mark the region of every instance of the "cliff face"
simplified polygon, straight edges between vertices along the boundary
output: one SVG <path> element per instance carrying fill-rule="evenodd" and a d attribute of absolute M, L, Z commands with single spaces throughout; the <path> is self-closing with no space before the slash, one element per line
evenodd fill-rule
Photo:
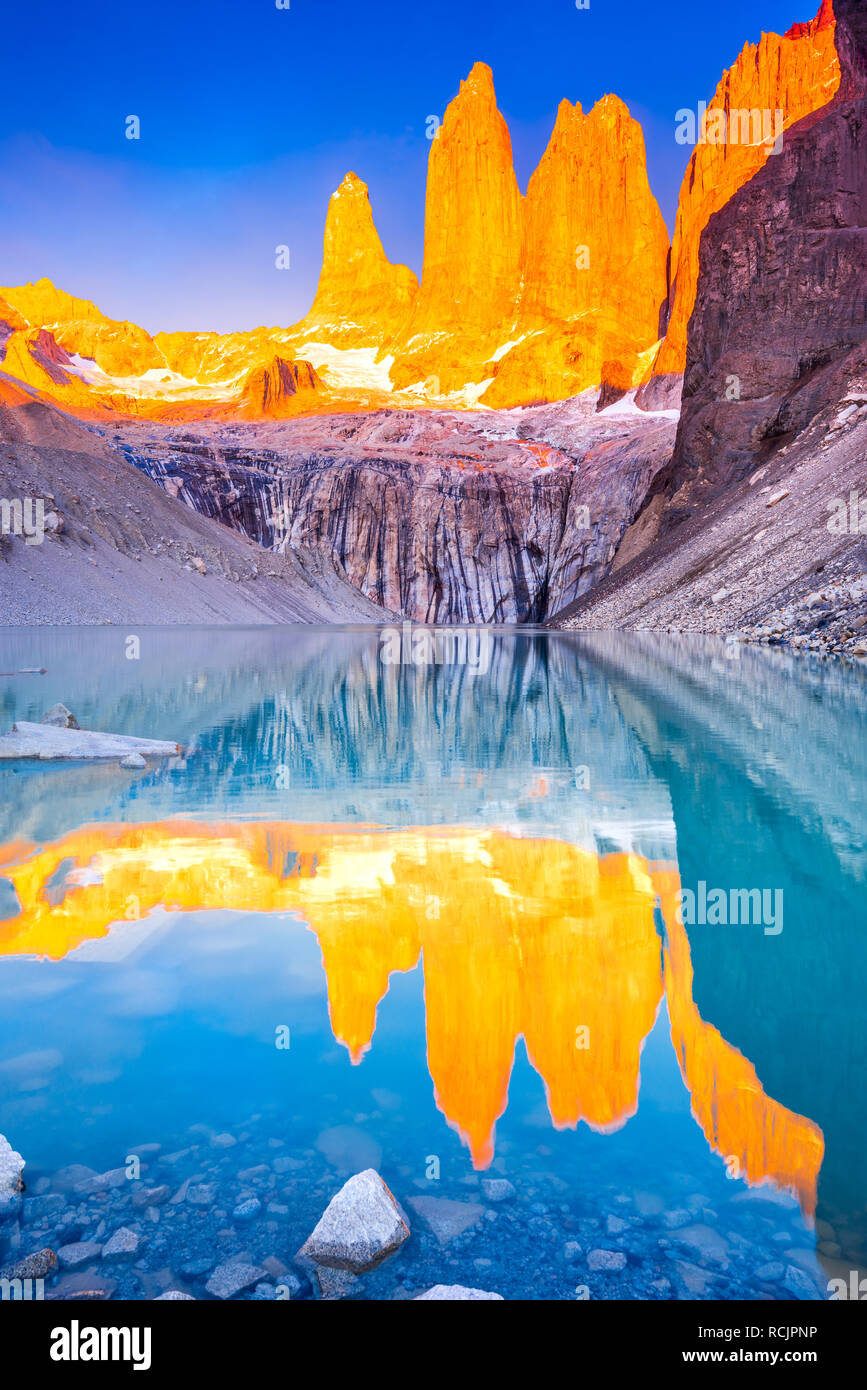
<path fill-rule="evenodd" d="M 682 411 L 672 465 L 659 474 L 635 531 L 636 544 L 627 566 L 561 620 L 568 626 L 665 628 L 742 633 L 811 648 L 867 654 L 867 554 L 862 517 L 853 514 L 850 499 L 864 496 L 867 418 L 867 16 L 861 0 L 837 0 L 837 35 L 842 77 L 835 100 L 789 130 L 782 150 L 710 220 L 701 240 L 698 290 L 689 335 Z"/>
<path fill-rule="evenodd" d="M 239 440 L 216 429 L 163 439 L 128 431 L 121 446 L 125 456 L 192 508 L 235 529 L 268 549 L 289 553 L 299 548 L 320 552 L 368 599 L 418 621 L 498 623 L 541 620 L 585 591 L 608 571 L 623 533 L 637 513 L 652 480 L 669 459 L 674 427 L 669 421 L 612 422 L 594 417 L 588 404 L 579 419 L 572 406 L 528 413 L 516 439 L 514 418 L 421 412 L 301 418 Z"/>
<path fill-rule="evenodd" d="M 672 249 L 671 291 L 666 336 L 652 369 L 656 375 L 682 373 L 685 367 L 688 323 L 694 306 L 699 272 L 699 247 L 703 231 L 711 218 L 770 160 L 771 167 L 780 162 L 781 155 L 771 153 L 777 141 L 777 111 L 782 111 L 783 149 L 788 139 L 788 131 L 805 116 L 829 103 L 839 86 L 840 68 L 835 43 L 835 26 L 832 0 L 822 0 L 820 11 L 812 23 L 795 25 L 786 35 L 763 34 L 758 45 L 747 44 L 732 67 L 725 72 L 708 106 L 704 129 L 696 129 L 696 138 L 705 140 L 695 146 L 682 182 Z"/>
<path fill-rule="evenodd" d="M 491 69 L 477 62 L 448 109 L 430 151 L 426 200 L 424 262 L 421 286 L 408 322 L 392 348 L 396 355 L 390 377 L 398 388 L 437 374 L 441 393 L 484 378 L 481 368 L 506 340 L 513 321 L 520 282 L 523 227 L 523 202 L 514 172 L 509 131 L 496 103 Z"/>
<path fill-rule="evenodd" d="M 120 377 L 138 376 L 153 368 L 165 367 L 165 359 L 145 330 L 130 322 L 113 320 L 104 315 L 94 303 L 75 297 L 55 287 L 50 280 L 44 278 L 34 283 L 0 290 L 0 296 L 33 327 L 50 329 L 59 345 L 69 353 L 93 359 L 106 374 Z"/>
<path fill-rule="evenodd" d="M 491 406 L 512 406 L 540 399 L 563 399 L 603 380 L 605 362 L 618 363 L 629 387 L 640 354 L 657 343 L 661 310 L 667 294 L 668 234 L 647 177 L 642 129 L 619 99 L 608 95 L 585 116 L 579 104 L 561 103 L 550 142 L 529 184 L 526 199 L 521 292 L 513 338 L 521 341 L 498 362 L 495 380 L 481 400 Z"/>
<path fill-rule="evenodd" d="M 383 613 L 349 586 L 328 556 L 315 552 L 267 554 L 236 531 L 232 532 L 177 502 L 170 487 L 158 488 L 141 471 L 123 462 L 94 428 L 28 396 L 23 387 L 9 394 L 0 376 L 0 498 L 40 497 L 57 518 L 39 545 L 29 546 L 21 535 L 0 537 L 0 626 L 103 624 L 121 622 L 206 625 L 383 621 Z"/>
<path fill-rule="evenodd" d="M 859 0 L 836 0 L 844 80 L 832 105 L 800 122 L 789 132 L 782 151 L 711 220 L 701 242 L 701 270 L 687 353 L 683 413 L 673 468 L 673 485 L 688 483 L 693 507 L 793 440 L 827 405 L 836 405 L 867 368 L 867 80 L 864 73 L 863 11 Z"/>
<path fill-rule="evenodd" d="M 277 418 L 296 411 L 309 393 L 322 389 L 322 383 L 309 362 L 305 361 L 290 362 L 275 356 L 269 363 L 251 372 L 245 384 L 240 414 L 247 419 Z"/>
<path fill-rule="evenodd" d="M 374 223 L 367 185 L 350 171 L 332 196 L 329 204 L 324 237 L 323 264 L 315 299 L 309 313 L 291 332 L 296 336 L 350 348 L 381 345 L 386 338 L 397 333 L 405 320 L 418 288 L 417 277 L 407 266 L 390 262 L 386 257 Z"/>

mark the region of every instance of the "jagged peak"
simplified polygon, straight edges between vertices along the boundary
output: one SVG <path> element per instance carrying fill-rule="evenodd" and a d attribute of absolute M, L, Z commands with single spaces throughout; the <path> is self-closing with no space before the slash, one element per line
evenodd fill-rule
<path fill-rule="evenodd" d="M 336 198 L 344 194 L 360 194 L 369 195 L 369 189 L 367 184 L 358 176 L 352 171 L 348 171 L 341 183 L 332 195 L 332 198 Z"/>
<path fill-rule="evenodd" d="M 836 23 L 833 0 L 822 0 L 818 13 L 811 21 L 794 23 L 783 37 L 789 39 L 796 39 L 811 35 Z"/>
<path fill-rule="evenodd" d="M 588 119 L 623 121 L 631 122 L 634 120 L 627 105 L 620 97 L 613 93 L 607 93 L 596 102 L 588 114 Z"/>
<path fill-rule="evenodd" d="M 459 91 L 460 93 L 469 92 L 481 95 L 495 103 L 496 100 L 492 68 L 482 61 L 476 61 L 467 78 L 461 81 Z"/>

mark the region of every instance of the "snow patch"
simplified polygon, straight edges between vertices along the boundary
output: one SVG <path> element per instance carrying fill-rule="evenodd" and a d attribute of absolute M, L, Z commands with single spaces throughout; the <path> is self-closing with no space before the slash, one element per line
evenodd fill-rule
<path fill-rule="evenodd" d="M 388 374 L 395 357 L 389 356 L 376 363 L 378 348 L 363 348 L 341 349 L 328 344 L 312 341 L 298 346 L 294 354 L 296 358 L 311 361 L 316 371 L 324 367 L 327 371 L 326 384 L 337 389 L 374 390 L 392 393 L 394 388 Z"/>

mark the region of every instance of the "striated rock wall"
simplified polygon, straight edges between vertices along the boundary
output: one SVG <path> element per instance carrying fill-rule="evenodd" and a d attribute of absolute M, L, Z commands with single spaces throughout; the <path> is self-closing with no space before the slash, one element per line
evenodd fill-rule
<path fill-rule="evenodd" d="M 146 438 L 128 430 L 122 446 L 127 457 L 189 506 L 242 532 L 269 549 L 290 553 L 298 548 L 323 552 L 366 598 L 418 621 L 496 623 L 540 621 L 572 600 L 608 572 L 622 536 L 638 512 L 652 480 L 669 459 L 674 430 L 671 421 L 611 421 L 594 417 L 589 403 L 582 407 L 581 432 L 576 431 L 575 408 L 528 411 L 516 436 L 513 418 L 398 412 L 298 420 L 246 437 L 233 430 Z"/>

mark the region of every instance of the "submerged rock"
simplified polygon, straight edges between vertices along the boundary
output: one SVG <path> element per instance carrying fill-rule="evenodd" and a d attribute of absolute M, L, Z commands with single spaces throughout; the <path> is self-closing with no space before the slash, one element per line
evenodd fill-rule
<path fill-rule="evenodd" d="M 333 1301 L 343 1297 L 350 1293 L 359 1281 L 358 1276 L 347 1270 L 334 1268 L 323 1265 L 317 1266 L 315 1272 L 321 1298 L 326 1301 Z"/>
<path fill-rule="evenodd" d="M 51 1249 L 45 1248 L 34 1253 L 19 1262 L 0 1271 L 0 1278 L 11 1280 L 20 1279 L 37 1279 L 46 1277 L 57 1265 L 57 1257 Z"/>
<path fill-rule="evenodd" d="M 590 1252 L 588 1256 L 588 1265 L 591 1270 L 595 1271 L 618 1272 L 624 1269 L 626 1265 L 626 1254 L 621 1251 L 613 1251 L 599 1248 Z"/>
<path fill-rule="evenodd" d="M 357 1274 L 373 1268 L 398 1249 L 409 1236 L 410 1228 L 390 1190 L 375 1170 L 368 1169 L 349 1179 L 331 1200 L 313 1231 L 298 1253 L 297 1259 L 311 1260 L 318 1265 L 344 1270 Z"/>
<path fill-rule="evenodd" d="M 128 1227 L 120 1227 L 103 1247 L 102 1256 L 103 1260 L 114 1260 L 131 1259 L 137 1254 L 141 1241 L 141 1237 Z"/>
<path fill-rule="evenodd" d="M 350 1174 L 359 1170 L 378 1169 L 382 1156 L 381 1147 L 375 1139 L 364 1130 L 356 1126 L 338 1126 L 322 1131 L 316 1141 L 316 1148 L 325 1156 L 326 1160 L 342 1174 Z"/>
<path fill-rule="evenodd" d="M 501 1202 L 516 1197 L 516 1189 L 510 1181 L 504 1178 L 484 1178 L 482 1182 L 482 1187 L 485 1197 L 492 1202 Z"/>
<path fill-rule="evenodd" d="M 479 1221 L 485 1215 L 485 1208 L 479 1203 L 458 1201 L 453 1199 L 430 1197 L 409 1197 L 409 1203 L 434 1233 L 442 1246 L 447 1244 Z"/>
<path fill-rule="evenodd" d="M 259 1282 L 266 1275 L 263 1268 L 240 1261 L 229 1261 L 217 1267 L 206 1285 L 207 1292 L 220 1299 L 228 1299 L 245 1289 Z"/>
<path fill-rule="evenodd" d="M 196 1301 L 192 1295 L 178 1290 L 169 1290 L 157 1296 L 153 1301 Z"/>
<path fill-rule="evenodd" d="M 415 1301 L 504 1301 L 502 1295 L 497 1293 L 468 1287 L 457 1284 L 453 1285 L 437 1284 L 422 1294 L 416 1296 Z"/>
<path fill-rule="evenodd" d="M 61 1246 L 57 1253 L 58 1261 L 63 1268 L 70 1269 L 77 1269 L 81 1266 L 99 1258 L 103 1247 L 96 1242 L 88 1241 L 78 1241 Z"/>

